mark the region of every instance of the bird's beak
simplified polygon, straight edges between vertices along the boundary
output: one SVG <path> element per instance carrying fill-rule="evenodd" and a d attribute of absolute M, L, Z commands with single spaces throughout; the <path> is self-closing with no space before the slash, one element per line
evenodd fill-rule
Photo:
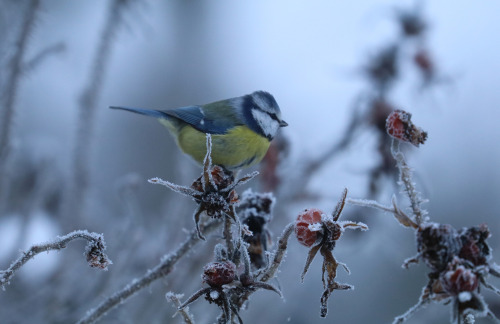
<path fill-rule="evenodd" d="M 284 127 L 288 126 L 288 123 L 283 120 L 280 120 L 279 125 L 280 127 Z"/>

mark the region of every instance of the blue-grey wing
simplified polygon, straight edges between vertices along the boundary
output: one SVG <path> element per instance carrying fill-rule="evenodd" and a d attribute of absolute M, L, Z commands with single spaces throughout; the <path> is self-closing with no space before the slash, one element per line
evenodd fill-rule
<path fill-rule="evenodd" d="M 235 121 L 231 118 L 228 119 L 221 115 L 216 113 L 211 109 L 206 110 L 201 106 L 189 106 L 166 110 L 161 111 L 172 117 L 182 120 L 201 132 L 213 134 L 224 134 L 231 128 L 235 126 Z"/>

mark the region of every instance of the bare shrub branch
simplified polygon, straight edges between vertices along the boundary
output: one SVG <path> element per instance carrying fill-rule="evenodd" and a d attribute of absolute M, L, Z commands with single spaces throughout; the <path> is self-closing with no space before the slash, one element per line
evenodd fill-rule
<path fill-rule="evenodd" d="M 4 288 L 6 284 L 10 284 L 10 280 L 19 269 L 30 260 L 34 258 L 38 253 L 54 250 L 60 250 L 66 247 L 68 243 L 76 239 L 83 239 L 89 242 L 84 253 L 90 266 L 107 270 L 107 266 L 112 263 L 103 252 L 106 248 L 102 234 L 90 233 L 85 230 L 78 230 L 58 238 L 55 241 L 31 246 L 27 251 L 23 252 L 21 257 L 20 257 L 6 270 L 0 271 L 1 276 L 0 281 L 0 287 Z"/>
<path fill-rule="evenodd" d="M 172 253 L 164 256 L 159 264 L 152 269 L 147 271 L 142 278 L 132 280 L 132 281 L 120 290 L 101 302 L 96 308 L 89 310 L 85 316 L 81 318 L 78 324 L 86 324 L 95 322 L 113 308 L 119 304 L 120 304 L 140 290 L 148 286 L 154 281 L 160 278 L 167 276 L 173 269 L 174 265 L 200 241 L 197 230 L 196 229 L 191 231 L 187 239 Z M 216 220 L 210 222 L 205 226 L 200 226 L 206 234 L 207 234 L 213 231 L 219 226 L 220 222 Z"/>

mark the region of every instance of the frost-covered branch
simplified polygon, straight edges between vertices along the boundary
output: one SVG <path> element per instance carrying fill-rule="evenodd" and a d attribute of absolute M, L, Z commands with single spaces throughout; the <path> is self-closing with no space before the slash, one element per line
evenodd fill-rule
<path fill-rule="evenodd" d="M 266 282 L 271 279 L 274 278 L 275 274 L 279 267 L 285 254 L 287 247 L 289 238 L 295 227 L 295 223 L 289 223 L 285 228 L 278 242 L 278 246 L 276 252 L 273 253 L 273 257 L 271 263 L 267 269 L 263 274 L 261 280 L 262 282 Z"/>
<path fill-rule="evenodd" d="M 158 279 L 166 276 L 172 271 L 175 264 L 200 241 L 197 230 L 192 230 L 186 240 L 172 253 L 164 256 L 159 264 L 152 269 L 147 271 L 143 277 L 133 280 L 123 288 L 106 299 L 95 308 L 89 310 L 85 316 L 81 318 L 78 324 L 86 324 L 95 322 L 113 308 L 119 304 L 120 304 L 140 290 L 148 286 L 154 281 Z M 220 223 L 219 221 L 215 220 L 210 222 L 205 226 L 200 225 L 206 235 L 216 229 Z"/>
<path fill-rule="evenodd" d="M 175 294 L 172 292 L 167 292 L 165 296 L 167 300 L 168 301 L 172 303 L 173 305 L 177 310 L 178 311 L 174 314 L 174 318 L 177 314 L 181 315 L 183 319 L 185 324 L 194 324 L 194 320 L 192 314 L 189 313 L 189 307 L 180 308 L 181 304 L 180 300 L 183 296 L 183 294 Z"/>
<path fill-rule="evenodd" d="M 106 270 L 108 265 L 112 263 L 104 253 L 106 246 L 102 234 L 90 233 L 85 230 L 79 230 L 60 237 L 54 241 L 41 244 L 33 245 L 26 251 L 6 270 L 0 271 L 1 276 L 0 281 L 0 287 L 4 288 L 10 281 L 10 280 L 19 269 L 30 260 L 34 258 L 38 253 L 54 250 L 60 250 L 66 247 L 68 243 L 76 239 L 83 239 L 89 241 L 85 250 L 85 254 L 87 261 L 91 267 L 97 267 Z"/>
<path fill-rule="evenodd" d="M 377 201 L 372 200 L 360 199 L 355 199 L 347 198 L 346 201 L 349 204 L 378 209 L 382 211 L 392 213 L 399 222 L 401 224 L 406 227 L 418 228 L 418 226 L 409 216 L 400 209 L 397 205 L 396 197 L 393 194 L 392 201 L 393 207 L 383 205 Z"/>
<path fill-rule="evenodd" d="M 391 152 L 393 156 L 397 163 L 397 166 L 400 172 L 399 178 L 409 198 L 412 210 L 415 217 L 415 222 L 420 225 L 424 220 L 424 218 L 427 213 L 421 206 L 421 202 L 426 202 L 421 198 L 420 194 L 416 189 L 413 182 L 412 177 L 412 173 L 410 168 L 406 162 L 404 155 L 399 149 L 399 141 L 393 139 L 391 148 Z"/>

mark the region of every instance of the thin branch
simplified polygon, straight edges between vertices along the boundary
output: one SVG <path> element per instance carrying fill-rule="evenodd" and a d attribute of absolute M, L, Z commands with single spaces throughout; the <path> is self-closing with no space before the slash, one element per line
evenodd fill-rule
<path fill-rule="evenodd" d="M 133 280 L 119 291 L 115 293 L 100 303 L 96 308 L 89 310 L 85 316 L 81 318 L 78 324 L 86 324 L 95 322 L 113 308 L 119 304 L 123 304 L 125 300 L 126 300 L 140 290 L 148 286 L 157 279 L 167 276 L 173 269 L 174 265 L 200 241 L 197 230 L 192 230 L 187 238 L 174 252 L 163 257 L 160 263 L 152 269 L 147 271 L 143 277 Z M 211 221 L 206 226 L 202 227 L 203 231 L 208 234 L 216 229 L 220 223 L 219 221 Z"/>
<path fill-rule="evenodd" d="M 189 307 L 180 308 L 181 304 L 180 299 L 178 299 L 183 297 L 183 294 L 179 294 L 177 295 L 172 292 L 168 292 L 165 296 L 167 300 L 173 304 L 177 311 L 174 315 L 174 318 L 177 314 L 181 315 L 183 319 L 185 324 L 194 324 L 194 320 L 193 316 L 189 312 Z"/>
<path fill-rule="evenodd" d="M 400 224 L 406 227 L 416 228 L 419 226 L 397 206 L 397 201 L 395 196 L 393 194 L 392 201 L 393 206 L 391 207 L 380 204 L 378 201 L 373 200 L 359 199 L 355 199 L 347 198 L 346 202 L 349 204 L 378 209 L 383 211 L 388 212 L 393 214 Z"/>
<path fill-rule="evenodd" d="M 34 70 L 42 64 L 48 57 L 64 52 L 66 49 L 66 44 L 62 41 L 51 45 L 43 49 L 35 56 L 27 62 L 22 66 L 22 73 L 28 73 Z"/>
<path fill-rule="evenodd" d="M 79 96 L 79 114 L 77 122 L 76 144 L 73 155 L 74 180 L 73 181 L 73 187 L 70 193 L 71 198 L 68 204 L 74 212 L 81 213 L 84 198 L 88 188 L 90 176 L 89 164 L 91 144 L 95 122 L 95 116 L 97 108 L 97 104 L 103 87 L 104 75 L 110 60 L 113 41 L 119 29 L 123 22 L 123 12 L 126 8 L 126 5 L 133 0 L 112 0 L 106 20 L 92 65 L 87 85 Z"/>
<path fill-rule="evenodd" d="M 14 106 L 18 87 L 22 74 L 23 61 L 28 43 L 35 24 L 37 12 L 40 6 L 40 0 L 31 0 L 28 6 L 28 10 L 21 28 L 21 31 L 15 47 L 15 51 L 8 65 L 7 71 L 6 86 L 2 94 L 2 105 L 3 110 L 2 123 L 0 129 L 0 170 L 4 168 L 4 163 L 6 160 L 10 144 L 11 129 L 13 124 Z"/>
<path fill-rule="evenodd" d="M 424 217 L 427 213 L 424 209 L 421 208 L 421 203 L 425 201 L 421 199 L 420 194 L 416 189 L 412 180 L 412 176 L 410 167 L 407 164 L 403 154 L 399 148 L 399 140 L 392 139 L 391 152 L 393 156 L 397 163 L 397 166 L 400 172 L 400 180 L 409 198 L 411 205 L 412 210 L 415 217 L 415 222 L 419 225 L 423 223 Z"/>
<path fill-rule="evenodd" d="M 260 281 L 265 282 L 273 278 L 281 263 L 286 251 L 289 237 L 295 228 L 295 223 L 293 222 L 286 226 L 280 238 L 279 238 L 277 250 L 274 254 L 274 257 L 267 270 L 264 272 Z"/>
<path fill-rule="evenodd" d="M 8 269 L 0 272 L 1 276 L 0 281 L 0 287 L 4 288 L 10 281 L 10 280 L 19 269 L 30 260 L 34 258 L 37 254 L 53 250 L 60 250 L 66 247 L 67 243 L 76 239 L 83 239 L 89 242 L 87 246 L 85 255 L 90 266 L 97 267 L 107 270 L 107 265 L 111 264 L 111 262 L 104 253 L 105 248 L 105 244 L 102 234 L 90 233 L 85 230 L 78 230 L 63 236 L 52 242 L 34 245 L 32 246 L 17 259 Z"/>

